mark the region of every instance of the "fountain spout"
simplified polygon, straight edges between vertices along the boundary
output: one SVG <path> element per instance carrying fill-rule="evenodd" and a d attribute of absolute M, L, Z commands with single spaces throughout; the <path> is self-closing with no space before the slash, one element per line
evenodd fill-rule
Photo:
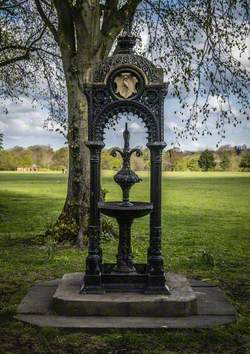
<path fill-rule="evenodd" d="M 142 179 L 131 169 L 130 160 L 133 153 L 135 153 L 138 157 L 142 155 L 142 151 L 138 148 L 130 149 L 130 145 L 129 142 L 130 138 L 130 134 L 127 123 L 125 125 L 125 129 L 123 133 L 124 142 L 124 146 L 122 150 L 118 148 L 112 149 L 111 154 L 115 158 L 119 153 L 122 158 L 122 168 L 118 171 L 114 177 L 115 182 L 121 187 L 123 196 L 122 205 L 125 206 L 129 206 L 133 205 L 129 199 L 129 193 L 131 188 L 134 184 L 142 181 Z"/>

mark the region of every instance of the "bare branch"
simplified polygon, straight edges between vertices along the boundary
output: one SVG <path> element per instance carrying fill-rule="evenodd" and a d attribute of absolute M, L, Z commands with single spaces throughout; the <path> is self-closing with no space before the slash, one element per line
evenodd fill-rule
<path fill-rule="evenodd" d="M 40 0 L 34 0 L 38 11 L 45 24 L 50 30 L 53 35 L 57 43 L 58 41 L 58 34 L 56 29 L 52 23 L 46 15 L 42 7 Z"/>
<path fill-rule="evenodd" d="M 23 60 L 28 60 L 30 56 L 30 52 L 35 49 L 32 48 L 34 44 L 38 42 L 42 37 L 44 34 L 46 30 L 46 25 L 41 31 L 38 37 L 33 40 L 28 46 L 17 45 L 7 46 L 0 49 L 0 51 L 3 51 L 9 49 L 15 49 L 24 50 L 25 52 L 24 54 L 11 58 L 5 60 L 1 62 L 0 63 L 0 67 L 3 67 L 14 63 Z M 35 37 L 33 33 L 31 36 L 27 41 L 27 43 L 30 38 Z"/>
<path fill-rule="evenodd" d="M 18 62 L 18 61 L 27 60 L 29 59 L 29 51 L 26 51 L 26 53 L 22 55 L 0 62 L 0 67 L 4 67 L 11 64 Z"/>

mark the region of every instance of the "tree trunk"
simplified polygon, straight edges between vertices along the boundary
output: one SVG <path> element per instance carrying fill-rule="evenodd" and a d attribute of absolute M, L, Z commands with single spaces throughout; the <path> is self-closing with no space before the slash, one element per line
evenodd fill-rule
<path fill-rule="evenodd" d="M 77 72 L 71 72 L 66 75 L 68 98 L 68 134 L 69 156 L 68 184 L 66 201 L 64 205 L 63 212 L 70 219 L 77 224 L 79 228 L 78 233 L 78 242 L 79 246 L 83 247 L 83 241 L 82 239 L 86 229 L 87 221 L 89 198 L 89 153 L 85 143 L 88 138 L 88 128 L 87 121 L 88 117 L 87 108 L 87 103 L 86 98 L 80 87 L 79 76 L 77 78 Z M 89 67 L 81 74 L 86 78 Z"/>

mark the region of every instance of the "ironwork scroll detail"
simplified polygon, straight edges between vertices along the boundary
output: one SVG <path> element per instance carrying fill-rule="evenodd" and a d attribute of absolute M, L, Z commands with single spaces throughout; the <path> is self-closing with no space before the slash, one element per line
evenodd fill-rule
<path fill-rule="evenodd" d="M 93 82 L 104 82 L 107 75 L 111 70 L 119 66 L 124 65 L 131 65 L 136 66 L 142 70 L 145 74 L 149 82 L 156 83 L 161 81 L 161 78 L 156 67 L 147 59 L 138 55 L 134 54 L 117 54 L 109 58 L 108 58 L 97 67 L 93 74 Z"/>

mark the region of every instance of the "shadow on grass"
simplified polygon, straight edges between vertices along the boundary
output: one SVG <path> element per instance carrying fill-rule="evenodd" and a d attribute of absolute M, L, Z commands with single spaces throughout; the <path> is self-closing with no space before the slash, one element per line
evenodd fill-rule
<path fill-rule="evenodd" d="M 7 237 L 8 239 L 27 238 L 31 238 L 40 233 L 45 231 L 56 219 L 63 205 L 63 199 L 50 195 L 41 195 L 33 196 L 27 193 L 20 193 L 9 191 L 0 191 L 0 203 L 2 207 L 0 209 L 0 218 L 1 222 L 0 231 L 0 239 Z"/>

